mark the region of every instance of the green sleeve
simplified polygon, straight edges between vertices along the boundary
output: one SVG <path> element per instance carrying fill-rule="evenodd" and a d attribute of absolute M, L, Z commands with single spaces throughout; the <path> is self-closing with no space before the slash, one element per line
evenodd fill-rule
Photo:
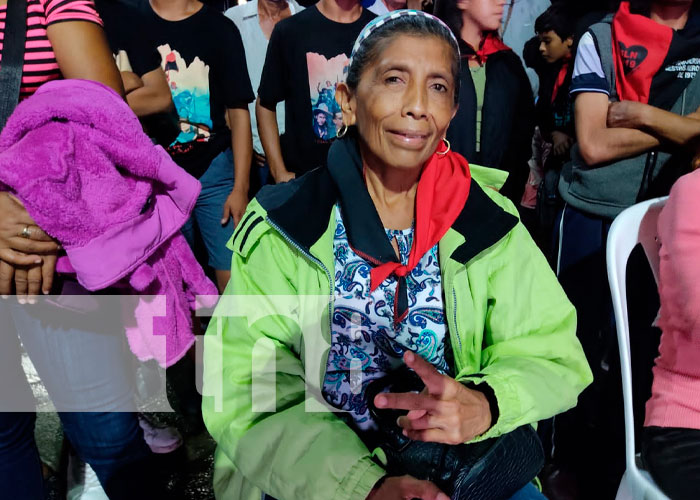
<path fill-rule="evenodd" d="M 220 398 L 205 396 L 203 406 L 205 422 L 220 449 L 233 463 L 236 470 L 257 487 L 276 498 L 313 500 L 365 498 L 384 471 L 371 458 L 371 454 L 352 429 L 334 414 L 327 412 L 307 412 L 305 402 L 307 398 L 303 365 L 301 359 L 303 345 L 301 332 L 293 313 L 282 315 L 265 315 L 251 323 L 238 317 L 213 317 L 207 332 L 205 343 L 205 395 L 220 393 Z M 276 232 L 269 230 L 261 236 L 246 257 L 234 251 L 231 280 L 217 311 L 230 306 L 225 303 L 226 297 L 254 296 L 254 309 L 271 308 L 272 296 L 298 297 L 297 282 L 301 267 L 313 266 L 286 243 Z M 253 359 L 260 361 L 259 345 L 273 346 L 275 364 L 268 378 L 265 392 L 272 394 L 273 408 L 254 407 L 253 376 Z"/>
<path fill-rule="evenodd" d="M 533 424 L 570 408 L 576 404 L 578 395 L 592 380 L 592 374 L 576 334 L 576 313 L 545 259 L 522 224 L 518 224 L 501 242 L 490 257 L 487 308 L 480 374 L 459 374 L 460 382 L 487 383 L 495 393 L 499 411 L 498 420 L 479 440 L 505 434 L 525 424 Z"/>

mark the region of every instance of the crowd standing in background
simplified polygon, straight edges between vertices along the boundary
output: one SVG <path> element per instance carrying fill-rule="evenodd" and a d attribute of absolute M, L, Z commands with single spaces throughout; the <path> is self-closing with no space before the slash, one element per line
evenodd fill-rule
<path fill-rule="evenodd" d="M 452 120 L 445 121 L 445 155 L 465 157 L 479 186 L 500 191 L 495 203 L 515 215 L 538 247 L 576 311 L 576 335 L 594 378 L 568 412 L 520 391 L 521 405 L 533 404 L 546 463 L 539 476 L 545 496 L 554 500 L 614 498 L 624 470 L 624 429 L 619 354 L 605 263 L 606 238 L 614 217 L 634 203 L 672 193 L 659 224 L 662 264 L 658 289 L 642 251 L 632 252 L 628 274 L 635 412 L 643 464 L 672 500 L 695 498 L 699 484 L 698 329 L 696 217 L 697 173 L 690 173 L 700 150 L 700 4 L 694 0 L 434 0 L 254 0 L 238 4 L 233 0 L 0 0 L 0 128 L 18 102 L 28 101 L 45 83 L 64 78 L 100 81 L 123 98 L 156 150 L 175 164 L 178 174 L 161 181 L 130 221 L 163 208 L 161 194 L 173 195 L 179 218 L 161 218 L 160 223 L 182 233 L 198 262 L 193 273 L 206 272 L 220 294 L 276 294 L 278 287 L 259 288 L 279 267 L 289 294 L 316 289 L 297 257 L 333 225 L 334 231 L 328 275 L 337 281 L 336 299 L 324 396 L 333 407 L 354 412 L 335 437 L 356 430 L 367 444 L 364 422 L 371 405 L 342 384 L 351 359 L 339 352 L 364 353 L 365 371 L 376 377 L 398 367 L 375 356 L 384 349 L 418 352 L 443 374 L 459 379 L 449 359 L 458 336 L 444 310 L 440 255 L 419 237 L 418 216 L 392 219 L 417 187 L 395 186 L 382 167 L 382 200 L 361 204 L 365 191 L 351 197 L 372 224 L 387 230 L 391 257 L 366 252 L 360 224 L 351 224 L 346 187 L 326 180 L 327 172 L 338 168 L 339 147 L 358 140 L 362 164 L 383 164 L 373 141 L 388 151 L 381 134 L 362 129 L 362 124 L 387 123 L 392 113 L 357 101 L 356 89 L 347 80 L 352 58 L 376 27 L 395 22 L 391 12 L 415 9 L 435 15 L 454 37 L 459 60 Z M 6 177 L 0 179 L 0 322 L 10 332 L 0 340 L 1 399 L 9 386 L 31 407 L 31 396 L 19 361 L 25 350 L 47 383 L 50 394 L 72 394 L 60 415 L 66 438 L 80 459 L 92 466 L 108 498 L 167 498 L 154 455 L 177 448 L 182 441 L 176 430 L 157 429 L 135 411 L 133 383 L 122 359 L 144 358 L 122 334 L 130 328 L 127 318 L 108 325 L 108 336 L 71 320 L 46 325 L 32 316 L 30 305 L 42 294 L 136 293 L 122 282 L 89 290 L 79 270 L 70 274 L 59 264 L 71 247 L 42 227 Z M 219 498 L 244 498 L 243 492 L 274 493 L 279 500 L 333 495 L 304 489 L 304 450 L 281 450 L 289 454 L 275 463 L 275 443 L 293 448 L 298 436 L 284 425 L 224 412 L 224 417 L 247 427 L 237 430 L 236 439 L 274 431 L 248 469 L 218 415 L 207 422 L 219 445 L 214 483 Z M 42 469 L 33 435 L 35 413 L 0 406 L 0 489 L 11 498 L 42 498 Z M 166 364 L 173 406 L 190 427 L 186 435 L 204 432 L 193 347 Z M 400 284 L 400 274 L 364 295 L 353 289 L 387 259 L 407 267 L 414 244 L 435 259 L 414 264 L 432 278 Z M 428 92 L 424 103 L 406 90 L 392 102 L 404 123 L 433 123 L 437 98 Z M 370 341 L 354 344 L 340 331 L 351 323 L 346 302 L 363 299 L 368 313 L 362 325 Z M 159 234 L 150 245 L 135 233 L 129 250 L 107 248 L 106 254 L 165 254 L 171 234 Z M 498 385 L 482 391 L 494 422 L 514 408 Z M 281 327 L 264 335 L 292 353 L 291 362 L 301 364 L 294 334 Z M 484 371 L 495 362 L 498 331 L 473 348 Z M 0 138 L 0 172 L 12 170 L 19 145 L 7 142 L 13 125 Z M 232 356 L 243 365 L 255 355 L 244 344 L 244 329 L 227 328 L 224 340 L 245 349 Z M 376 326 L 400 308 L 400 287 L 408 288 L 409 306 L 404 325 Z M 357 66 L 374 68 L 392 42 L 386 35 Z M 521 274 L 510 283 L 512 304 L 536 292 Z M 415 67 L 402 67 L 384 83 L 412 89 Z M 372 473 L 351 472 L 357 492 L 378 469 L 362 448 L 362 461 Z M 69 411 L 87 397 L 121 413 Z M 295 228 L 275 252 L 263 244 L 270 233 Z M 464 234 L 488 254 L 513 235 L 508 230 L 500 243 L 480 241 L 483 235 Z M 202 334 L 209 321 L 182 316 L 188 335 Z M 174 193 L 183 185 L 200 188 L 189 207 Z M 416 498 L 439 498 L 439 490 L 404 484 Z M 80 382 L 101 366 L 106 367 L 91 393 Z M 113 128 L 133 131 L 135 125 L 115 110 Z M 103 355 L 76 362 L 72 356 L 91 345 Z M 389 498 L 385 479 L 367 490 L 378 498 Z M 330 468 L 332 479 L 318 484 L 343 484 L 343 471 Z M 156 279 L 179 283 L 178 277 L 153 268 Z M 512 371 L 513 388 L 533 373 Z M 357 179 L 370 186 L 374 172 L 367 167 Z M 59 157 L 47 141 L 47 166 Z M 314 425 L 300 426 L 312 446 Z M 48 334 L 63 334 L 55 346 L 44 342 Z M 577 394 L 584 385 L 584 369 L 578 366 Z M 250 374 L 238 371 L 227 382 L 238 383 Z M 291 389 L 278 408 L 297 400 Z M 73 115 L 54 120 L 74 127 Z M 84 134 L 84 142 L 97 145 L 96 135 Z M 12 40 L 21 40 L 22 50 L 12 52 Z M 123 176 L 131 167 L 114 161 Z M 419 140 L 404 130 L 405 143 Z M 469 225 L 458 216 L 455 228 Z M 278 478 L 290 478 L 288 491 Z"/>

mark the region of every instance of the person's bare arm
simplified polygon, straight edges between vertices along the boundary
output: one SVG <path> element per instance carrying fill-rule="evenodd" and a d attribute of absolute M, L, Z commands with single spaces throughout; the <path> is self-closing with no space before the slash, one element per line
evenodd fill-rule
<path fill-rule="evenodd" d="M 688 115 L 682 116 L 647 104 L 631 101 L 624 101 L 609 104 L 607 123 L 609 127 L 620 127 L 633 128 L 647 132 L 663 141 L 682 146 L 694 147 L 700 139 L 700 109 Z"/>
<path fill-rule="evenodd" d="M 250 174 L 252 158 L 252 135 L 250 123 L 250 115 L 247 106 L 238 108 L 231 108 L 227 110 L 229 124 L 231 128 L 232 146 L 234 161 L 234 187 L 225 203 L 221 224 L 228 222 L 229 217 L 233 217 L 236 226 L 242 217 L 249 200 L 248 195 L 250 184 Z"/>
<path fill-rule="evenodd" d="M 284 164 L 281 148 L 277 119 L 276 109 L 269 109 L 261 104 L 259 97 L 256 103 L 256 114 L 259 134 L 268 163 L 270 167 L 270 172 L 277 183 L 285 182 L 294 178 L 294 174 L 289 172 Z"/>
<path fill-rule="evenodd" d="M 609 128 L 607 124 L 608 109 L 609 103 L 607 95 L 602 93 L 584 92 L 576 96 L 575 109 L 576 135 L 581 155 L 586 163 L 589 166 L 637 155 L 656 147 L 662 144 L 657 138 L 643 131 L 629 128 Z"/>
<path fill-rule="evenodd" d="M 145 74 L 141 78 L 143 86 L 136 88 L 132 91 L 127 93 L 126 98 L 129 105 L 137 116 L 141 117 L 167 111 L 172 107 L 172 99 L 170 89 L 164 72 L 161 68 L 158 68 Z"/>
<path fill-rule="evenodd" d="M 100 82 L 112 88 L 124 98 L 125 94 L 121 77 L 108 44 L 103 30 L 99 25 L 85 21 L 67 21 L 54 24 L 47 27 L 47 35 L 55 54 L 60 71 L 64 78 L 86 79 Z"/>

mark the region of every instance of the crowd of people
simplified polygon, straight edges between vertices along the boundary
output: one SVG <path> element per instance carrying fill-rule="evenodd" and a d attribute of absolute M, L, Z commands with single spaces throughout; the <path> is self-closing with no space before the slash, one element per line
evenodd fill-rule
<path fill-rule="evenodd" d="M 217 443 L 212 486 L 216 498 L 265 499 L 613 499 L 625 469 L 620 361 L 605 262 L 607 234 L 615 217 L 635 203 L 671 194 L 659 220 L 661 266 L 657 284 L 641 249 L 632 253 L 627 271 L 638 449 L 644 467 L 671 500 L 694 499 L 700 485 L 700 300 L 695 280 L 700 254 L 697 204 L 700 158 L 700 4 L 693 0 L 619 0 L 592 2 L 529 0 L 252 0 L 242 3 L 189 0 L 0 0 L 0 421 L 0 488 L 8 498 L 44 499 L 46 474 L 34 436 L 36 413 L 21 358 L 27 353 L 52 399 L 73 453 L 94 471 L 104 495 L 112 499 L 170 498 L 158 458 L 183 445 L 180 431 L 157 424 L 137 409 L 136 360 L 164 368 L 173 408 L 189 428 L 185 434 L 208 432 Z M 196 338 L 205 332 L 201 391 L 197 389 Z"/>

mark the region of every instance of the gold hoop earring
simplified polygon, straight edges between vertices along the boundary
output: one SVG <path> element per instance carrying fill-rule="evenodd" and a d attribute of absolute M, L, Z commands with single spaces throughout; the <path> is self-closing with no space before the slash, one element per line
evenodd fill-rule
<path fill-rule="evenodd" d="M 348 130 L 348 126 L 344 124 L 343 124 L 339 130 L 337 131 L 336 136 L 337 138 L 341 139 L 346 135 Z"/>
<path fill-rule="evenodd" d="M 450 142 L 445 138 L 443 138 L 443 141 L 446 147 L 445 151 L 441 151 L 437 152 L 437 154 L 443 156 L 447 154 L 450 151 L 451 147 Z"/>

